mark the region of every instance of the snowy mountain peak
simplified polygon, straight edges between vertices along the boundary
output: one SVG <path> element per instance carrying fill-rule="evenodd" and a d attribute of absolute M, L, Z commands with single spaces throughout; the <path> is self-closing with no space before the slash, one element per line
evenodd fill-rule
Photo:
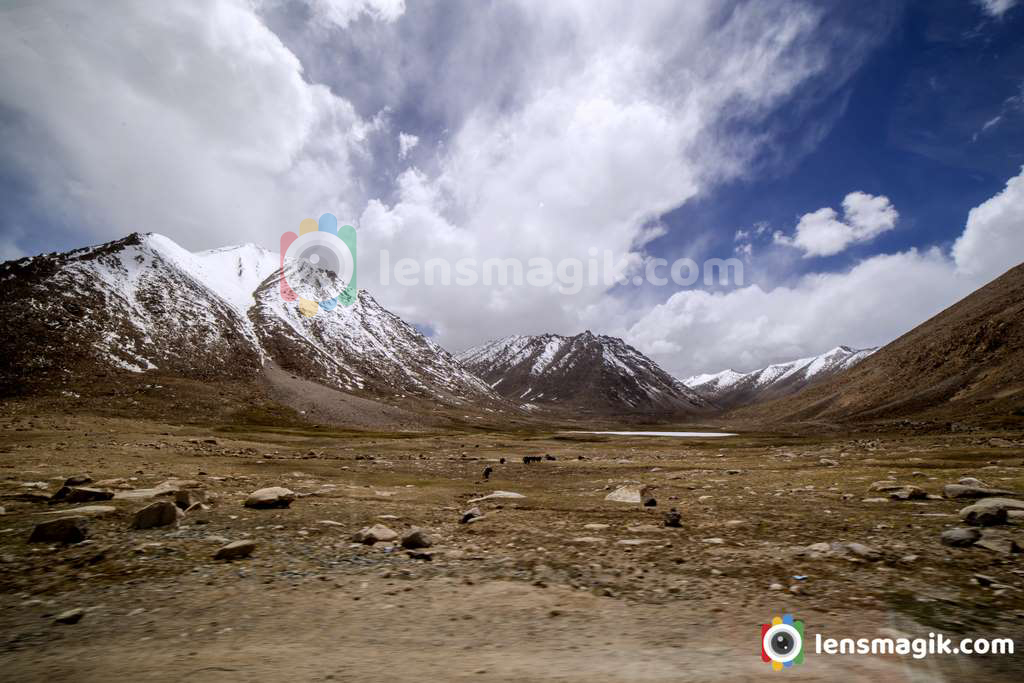
<path fill-rule="evenodd" d="M 539 406 L 607 413 L 636 412 L 690 412 L 708 406 L 695 393 L 667 374 L 651 360 L 618 338 L 594 334 L 589 330 L 574 336 L 548 334 L 529 336 L 516 335 L 488 342 L 458 354 L 457 359 L 507 399 L 519 402 L 532 409 Z"/>
<path fill-rule="evenodd" d="M 876 348 L 856 350 L 844 344 L 818 355 L 770 365 L 761 369 L 743 373 L 732 370 L 725 370 L 717 373 L 701 374 L 684 379 L 682 383 L 710 401 L 727 408 L 736 407 L 769 398 L 775 398 L 794 393 L 813 383 L 848 369 L 874 352 Z"/>
<path fill-rule="evenodd" d="M 299 314 L 297 303 L 283 301 L 279 291 L 280 255 L 251 243 L 191 253 L 166 236 L 154 233 L 134 233 L 118 241 L 58 254 L 51 254 L 4 263 L 0 275 L 9 293 L 2 302 L 3 341 L 0 345 L 0 390 L 24 386 L 27 382 L 60 383 L 75 375 L 115 368 L 137 372 L 152 370 L 205 379 L 236 378 L 254 379 L 268 361 L 310 379 L 341 389 L 389 396 L 414 395 L 449 404 L 502 402 L 487 386 L 449 355 L 362 291 L 353 304 L 308 318 Z"/>

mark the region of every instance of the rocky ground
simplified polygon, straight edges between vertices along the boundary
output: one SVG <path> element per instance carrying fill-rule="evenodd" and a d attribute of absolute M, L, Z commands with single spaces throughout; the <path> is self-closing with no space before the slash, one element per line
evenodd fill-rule
<path fill-rule="evenodd" d="M 761 623 L 787 611 L 806 622 L 809 647 L 814 636 L 871 638 L 888 635 L 1014 638 L 1024 648 L 1024 568 L 1020 563 L 1024 519 L 1014 503 L 1024 489 L 1024 436 L 975 432 L 930 435 L 808 436 L 753 434 L 714 440 L 595 436 L 554 432 L 434 431 L 375 433 L 304 427 L 184 426 L 141 420 L 38 414 L 8 408 L 0 423 L 0 662 L 7 680 L 251 680 L 273 676 L 301 680 L 664 681 L 751 680 L 772 672 L 758 655 Z M 846 678 L 886 680 L 1019 680 L 1021 657 L 827 657 L 809 651 L 805 663 L 781 674 L 796 680 Z M 1001 499 L 965 514 L 978 528 L 960 519 L 982 495 Z M 679 527 L 664 524 L 672 507 L 679 512 Z"/>

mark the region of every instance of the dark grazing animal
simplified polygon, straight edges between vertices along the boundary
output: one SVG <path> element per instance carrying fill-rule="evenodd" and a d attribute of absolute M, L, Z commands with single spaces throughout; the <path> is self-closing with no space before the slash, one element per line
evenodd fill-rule
<path fill-rule="evenodd" d="M 535 462 L 540 462 L 543 458 L 540 456 L 523 456 L 523 464 L 527 464 Z"/>
<path fill-rule="evenodd" d="M 483 479 L 488 480 L 493 471 L 492 467 L 488 466 L 483 470 Z"/>

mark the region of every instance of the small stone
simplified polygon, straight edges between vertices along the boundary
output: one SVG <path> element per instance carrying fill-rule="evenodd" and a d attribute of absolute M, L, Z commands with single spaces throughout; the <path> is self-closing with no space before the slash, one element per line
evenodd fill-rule
<path fill-rule="evenodd" d="M 779 591 L 783 590 L 783 585 L 779 583 L 773 583 L 769 585 L 769 590 L 774 591 Z"/>
<path fill-rule="evenodd" d="M 53 619 L 57 623 L 71 625 L 79 622 L 85 614 L 84 610 L 80 608 L 73 608 L 60 613 Z"/>
<path fill-rule="evenodd" d="M 873 561 L 880 559 L 881 554 L 875 549 L 863 544 L 854 542 L 845 544 L 845 549 L 854 555 L 861 558 Z"/>
<path fill-rule="evenodd" d="M 675 508 L 671 508 L 668 512 L 664 513 L 664 526 L 672 528 L 681 528 L 681 521 L 682 517 L 680 512 Z"/>
<path fill-rule="evenodd" d="M 972 477 L 962 477 L 956 482 L 960 485 L 971 487 L 979 487 L 983 488 L 988 485 L 976 478 Z"/>
<path fill-rule="evenodd" d="M 88 535 L 88 522 L 85 516 L 70 516 L 43 522 L 36 525 L 29 539 L 30 543 L 39 542 L 72 544 L 85 540 Z"/>
<path fill-rule="evenodd" d="M 403 548 L 410 549 L 415 549 L 428 548 L 432 546 L 433 542 L 431 538 L 424 530 L 418 529 L 413 529 L 402 535 L 400 543 Z"/>
<path fill-rule="evenodd" d="M 230 543 L 218 549 L 214 557 L 215 560 L 219 560 L 232 561 L 249 557 L 253 552 L 257 546 L 256 542 L 246 539 Z"/>
<path fill-rule="evenodd" d="M 929 498 L 927 492 L 919 487 L 910 485 L 907 485 L 888 491 L 891 500 L 921 500 Z"/>
<path fill-rule="evenodd" d="M 819 464 L 832 467 L 839 465 L 839 462 L 833 459 L 823 457 L 819 459 Z"/>
<path fill-rule="evenodd" d="M 364 528 L 354 534 L 352 538 L 352 542 L 368 545 L 373 545 L 378 542 L 383 542 L 392 541 L 398 538 L 398 534 L 389 528 L 379 524 Z"/>
<path fill-rule="evenodd" d="M 284 487 L 269 487 L 254 491 L 249 496 L 245 502 L 246 507 L 259 509 L 288 508 L 295 498 L 294 492 Z"/>
<path fill-rule="evenodd" d="M 66 478 L 62 486 L 71 487 L 83 486 L 90 483 L 93 481 L 91 477 L 87 475 L 76 475 Z"/>
<path fill-rule="evenodd" d="M 613 491 L 605 496 L 605 500 L 615 502 L 638 504 L 643 502 L 641 485 L 637 484 L 631 484 L 618 487 Z"/>
<path fill-rule="evenodd" d="M 187 510 L 197 505 L 205 505 L 208 501 L 208 496 L 206 491 L 201 489 L 180 489 L 175 492 L 175 503 L 181 510 Z"/>
<path fill-rule="evenodd" d="M 137 511 L 133 519 L 132 528 L 139 530 L 158 527 L 171 526 L 177 526 L 183 515 L 182 511 L 173 503 L 169 501 L 157 501 Z"/>
<path fill-rule="evenodd" d="M 585 524 L 583 528 L 590 530 L 601 530 L 608 529 L 611 525 L 600 523 L 589 523 Z"/>
<path fill-rule="evenodd" d="M 940 539 L 943 545 L 954 547 L 967 547 L 975 544 L 981 537 L 981 533 L 977 529 L 971 528 L 955 528 L 944 531 L 941 535 Z"/>
<path fill-rule="evenodd" d="M 478 507 L 473 507 L 463 512 L 460 521 L 460 523 L 464 524 L 468 523 L 473 519 L 482 517 L 483 515 Z"/>

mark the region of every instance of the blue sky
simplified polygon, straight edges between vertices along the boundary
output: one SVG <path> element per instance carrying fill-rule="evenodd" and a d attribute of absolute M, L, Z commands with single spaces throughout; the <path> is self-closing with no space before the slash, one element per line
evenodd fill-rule
<path fill-rule="evenodd" d="M 595 331 L 621 336 L 678 375 L 732 368 L 743 370 L 825 351 L 835 345 L 873 346 L 892 339 L 1024 259 L 1024 40 L 1024 7 L 1013 0 L 926 2 L 691 2 L 379 0 L 217 0 L 156 5 L 113 1 L 91 9 L 61 2 L 12 3 L 0 12 L 0 259 L 77 247 L 145 230 L 163 233 L 191 250 L 252 241 L 276 250 L 279 236 L 303 218 L 329 212 L 359 227 L 360 286 L 453 351 L 505 334 Z M 655 258 L 740 258 L 746 281 L 730 287 L 587 286 L 573 296 L 525 286 L 400 287 L 382 277 L 380 254 L 397 258 L 584 258 L 590 248 L 614 253 L 631 276 Z"/>

